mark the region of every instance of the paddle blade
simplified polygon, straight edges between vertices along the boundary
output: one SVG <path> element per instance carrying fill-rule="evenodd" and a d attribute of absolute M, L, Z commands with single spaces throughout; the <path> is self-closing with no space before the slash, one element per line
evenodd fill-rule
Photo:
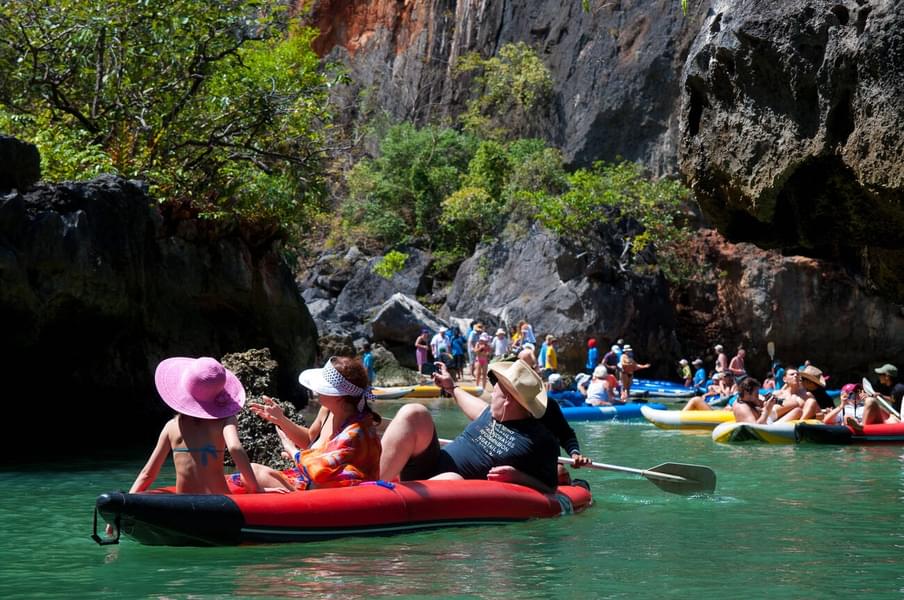
<path fill-rule="evenodd" d="M 775 351 L 775 346 L 774 342 L 770 341 L 767 344 L 767 351 L 769 355 L 771 360 L 774 361 Z"/>
<path fill-rule="evenodd" d="M 862 380 L 862 387 L 865 392 L 869 395 L 874 395 L 875 391 L 870 381 L 865 377 Z"/>
<path fill-rule="evenodd" d="M 705 466 L 679 463 L 664 463 L 651 468 L 646 472 L 666 474 L 682 478 L 680 479 L 668 479 L 645 475 L 647 479 L 665 491 L 676 494 L 689 495 L 700 493 L 713 493 L 716 485 L 716 473 L 710 468 Z"/>

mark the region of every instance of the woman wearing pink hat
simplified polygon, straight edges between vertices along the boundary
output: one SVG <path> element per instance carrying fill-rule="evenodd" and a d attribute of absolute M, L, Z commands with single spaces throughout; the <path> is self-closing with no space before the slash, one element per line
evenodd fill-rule
<path fill-rule="evenodd" d="M 322 408 L 310 429 L 299 426 L 286 417 L 281 408 L 267 396 L 262 404 L 251 404 L 250 409 L 263 419 L 275 424 L 286 449 L 296 464 L 296 468 L 278 471 L 262 465 L 254 465 L 260 481 L 266 485 L 281 486 L 288 490 L 351 486 L 366 481 L 379 479 L 381 444 L 376 428 L 381 421 L 380 416 L 372 411 L 367 402 L 372 396 L 367 372 L 360 360 L 343 357 L 330 357 L 322 368 L 305 370 L 299 376 L 299 383 L 317 395 Z"/>
<path fill-rule="evenodd" d="M 244 388 L 235 375 L 215 359 L 208 357 L 195 358 L 175 357 L 162 361 L 156 369 L 155 382 L 157 390 L 164 402 L 178 413 L 164 425 L 152 454 L 130 489 L 130 493 L 145 491 L 153 484 L 168 454 L 172 450 L 176 476 L 176 490 L 180 493 L 207 494 L 228 494 L 229 490 L 224 474 L 224 451 L 228 449 L 249 491 L 261 491 L 250 462 L 238 436 L 236 414 L 242 409 L 246 398 Z"/>

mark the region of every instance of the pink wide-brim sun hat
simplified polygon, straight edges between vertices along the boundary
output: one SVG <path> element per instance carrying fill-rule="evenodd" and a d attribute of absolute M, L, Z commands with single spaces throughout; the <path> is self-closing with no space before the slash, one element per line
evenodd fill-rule
<path fill-rule="evenodd" d="M 242 408 L 246 400 L 246 393 L 239 379 L 218 361 L 210 357 L 191 358 L 187 357 L 174 357 L 162 361 L 158 366 L 155 373 L 155 385 L 163 401 L 176 412 L 201 419 L 217 419 L 236 415 Z"/>

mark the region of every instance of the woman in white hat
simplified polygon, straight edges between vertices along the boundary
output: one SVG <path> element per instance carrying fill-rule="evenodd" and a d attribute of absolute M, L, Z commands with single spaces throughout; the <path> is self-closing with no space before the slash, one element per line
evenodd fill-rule
<path fill-rule="evenodd" d="M 250 409 L 263 419 L 276 425 L 287 451 L 296 464 L 296 468 L 280 472 L 265 466 L 255 465 L 259 479 L 266 484 L 279 482 L 290 490 L 350 486 L 366 481 L 379 479 L 381 444 L 376 427 L 382 420 L 369 406 L 368 401 L 373 398 L 366 370 L 360 360 L 346 357 L 330 357 L 322 368 L 308 369 L 299 374 L 299 383 L 316 394 L 323 408 L 314 423 L 319 425 L 318 430 L 302 428 L 287 418 L 281 408 L 266 396 L 262 404 L 251 404 Z"/>

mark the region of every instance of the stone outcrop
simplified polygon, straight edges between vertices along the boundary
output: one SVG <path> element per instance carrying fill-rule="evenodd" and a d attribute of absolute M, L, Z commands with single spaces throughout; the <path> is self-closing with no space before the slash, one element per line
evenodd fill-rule
<path fill-rule="evenodd" d="M 848 268 L 895 301 L 904 302 L 904 150 L 904 36 L 904 3 L 887 1 L 829 1 L 797 0 L 773 3 L 746 1 L 714 4 L 690 50 L 684 74 L 679 155 L 681 167 L 708 218 L 732 241 L 752 241 L 762 247 L 780 248 L 786 253 L 829 259 Z"/>
<path fill-rule="evenodd" d="M 317 332 L 278 249 L 269 243 L 251 244 L 236 227 L 192 218 L 162 217 L 140 183 L 104 176 L 92 182 L 34 186 L 29 192 L 0 195 L 0 329 L 3 339 L 0 352 L 0 377 L 10 398 L 27 399 L 32 408 L 42 402 L 55 423 L 66 428 L 51 435 L 55 445 L 75 438 L 105 443 L 101 435 L 131 439 L 142 429 L 159 428 L 162 406 L 154 392 L 153 375 L 157 362 L 170 355 L 215 356 L 252 347 L 269 348 L 281 368 L 276 382 L 285 399 L 295 400 L 300 392 L 294 378 L 299 368 L 313 364 Z M 104 428 L 103 423 L 122 423 L 118 428 Z"/>
<path fill-rule="evenodd" d="M 26 191 L 40 179 L 40 155 L 35 145 L 8 136 L 0 134 L 0 192 L 13 190 Z"/>
<path fill-rule="evenodd" d="M 480 320 L 494 328 L 502 326 L 508 330 L 523 318 L 531 323 L 538 338 L 550 333 L 559 338 L 557 350 L 562 369 L 574 372 L 584 369 L 587 338 L 596 337 L 602 349 L 622 337 L 632 345 L 641 361 L 658 363 L 652 374 L 670 377 L 669 366 L 678 360 L 681 348 L 675 335 L 675 313 L 669 301 L 666 285 L 661 277 L 637 274 L 613 268 L 608 250 L 601 247 L 579 251 L 564 244 L 537 226 L 526 235 L 482 246 L 460 268 L 440 314 L 444 318 L 465 316 Z"/>
<path fill-rule="evenodd" d="M 321 335 L 368 337 L 370 314 L 373 310 L 396 293 L 401 293 L 413 297 L 424 294 L 430 289 L 431 283 L 426 274 L 432 257 L 424 251 L 412 247 L 400 249 L 407 257 L 402 269 L 387 279 L 376 273 L 373 268 L 382 260 L 382 256 L 366 256 L 354 245 L 344 253 L 327 253 L 320 257 L 301 279 L 302 295 L 308 304 Z"/>

